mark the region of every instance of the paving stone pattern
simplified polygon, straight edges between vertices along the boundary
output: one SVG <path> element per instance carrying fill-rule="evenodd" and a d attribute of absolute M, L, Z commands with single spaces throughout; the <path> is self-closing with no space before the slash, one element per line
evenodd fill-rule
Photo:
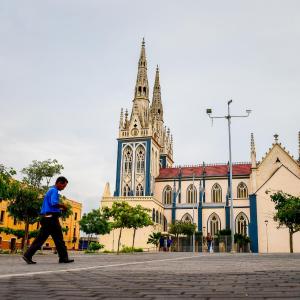
<path fill-rule="evenodd" d="M 121 255 L 74 255 L 76 263 L 66 265 L 58 264 L 56 255 L 48 255 L 34 256 L 39 264 L 33 265 L 26 265 L 19 256 L 0 255 L 0 299 L 94 299 L 211 299 L 300 299 L 300 254 L 273 254 L 265 255 L 243 254 L 207 254 L 177 253 L 149 253 L 145 254 Z M 40 274 L 33 274 L 40 271 Z"/>

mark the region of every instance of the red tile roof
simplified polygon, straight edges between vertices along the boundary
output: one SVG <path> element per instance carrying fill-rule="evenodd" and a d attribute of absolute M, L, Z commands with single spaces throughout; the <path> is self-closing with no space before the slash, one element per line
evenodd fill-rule
<path fill-rule="evenodd" d="M 203 170 L 204 170 L 203 166 L 191 166 L 189 167 L 183 167 L 165 168 L 161 168 L 159 176 L 156 178 L 159 179 L 178 178 L 181 169 L 181 177 L 192 177 L 194 173 L 196 178 L 203 175 Z M 213 164 L 211 165 L 206 165 L 205 168 L 206 176 L 227 176 L 229 168 L 227 164 Z M 250 175 L 251 171 L 251 163 L 233 163 L 233 175 Z"/>

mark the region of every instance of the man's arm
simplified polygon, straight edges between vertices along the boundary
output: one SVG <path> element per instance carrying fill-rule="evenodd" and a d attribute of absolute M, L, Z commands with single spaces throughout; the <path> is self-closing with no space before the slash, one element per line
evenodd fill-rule
<path fill-rule="evenodd" d="M 51 205 L 56 208 L 63 209 L 61 210 L 66 210 L 67 208 L 68 207 L 64 204 L 59 203 L 59 195 L 57 190 L 53 190 L 52 194 L 51 195 Z"/>

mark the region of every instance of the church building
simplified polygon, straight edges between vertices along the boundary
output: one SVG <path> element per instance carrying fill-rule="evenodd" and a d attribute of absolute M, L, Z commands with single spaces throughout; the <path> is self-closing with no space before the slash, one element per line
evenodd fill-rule
<path fill-rule="evenodd" d="M 209 233 L 215 237 L 220 230 L 230 228 L 230 203 L 228 195 L 229 175 L 229 164 L 208 164 L 204 162 L 199 165 L 190 166 L 174 167 L 173 154 L 173 136 L 164 123 L 164 112 L 161 96 L 159 68 L 157 66 L 151 101 L 149 99 L 150 90 L 147 75 L 147 64 L 144 39 L 139 59 L 137 76 L 131 111 L 121 109 L 119 128 L 115 189 L 111 195 L 109 184 L 106 184 L 100 206 L 111 206 L 114 201 L 126 201 L 132 206 L 140 205 L 150 209 L 154 225 L 137 230 L 135 242 L 136 247 L 148 248 L 147 241 L 150 234 L 157 231 L 166 232 L 169 224 L 177 220 L 189 221 L 196 224 L 197 228 L 205 236 Z M 274 142 L 266 154 L 261 160 L 257 162 L 254 137 L 251 133 L 249 162 L 239 162 L 233 163 L 232 197 L 233 201 L 234 232 L 249 236 L 251 241 L 250 248 L 252 252 L 289 252 L 289 234 L 287 228 L 277 228 L 278 224 L 273 219 L 275 211 L 269 192 L 281 190 L 292 195 L 300 196 L 300 132 L 299 135 L 299 156 L 296 160 L 281 144 L 278 139 L 278 135 L 274 135 Z M 109 234 L 101 237 L 100 241 L 107 250 L 116 250 L 119 230 L 115 229 Z M 133 230 L 127 229 L 122 232 L 121 246 L 131 246 Z M 294 235 L 294 252 L 300 252 L 300 231 Z"/>

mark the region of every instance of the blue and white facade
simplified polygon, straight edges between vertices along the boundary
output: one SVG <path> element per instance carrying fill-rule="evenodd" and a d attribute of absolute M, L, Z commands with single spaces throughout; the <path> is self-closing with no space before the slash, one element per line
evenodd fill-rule
<path fill-rule="evenodd" d="M 133 206 L 138 204 L 150 209 L 154 225 L 138 230 L 136 234 L 136 246 L 146 248 L 149 234 L 154 231 L 166 231 L 169 224 L 177 220 L 193 222 L 197 225 L 197 231 L 201 231 L 205 237 L 208 233 L 215 237 L 220 230 L 230 228 L 230 203 L 228 195 L 229 175 L 229 169 L 227 164 L 205 164 L 181 167 L 173 167 L 173 137 L 164 124 L 162 99 L 159 78 L 159 70 L 157 66 L 151 103 L 149 99 L 149 87 L 147 75 L 147 64 L 144 41 L 143 40 L 138 66 L 137 77 L 131 109 L 121 110 L 119 125 L 118 145 L 116 169 L 116 179 L 113 197 L 110 193 L 109 184 L 107 184 L 101 202 L 101 206 L 111 206 L 114 201 L 126 201 Z M 253 134 L 251 134 L 250 162 L 242 163 L 233 163 L 233 178 L 232 187 L 234 232 L 249 236 L 251 240 L 251 252 L 289 252 L 289 235 L 287 229 L 277 229 L 278 225 L 273 218 L 275 212 L 273 203 L 265 190 L 280 190 L 296 196 L 300 196 L 300 156 L 296 161 L 278 141 L 277 134 L 272 146 L 260 162 L 256 160 L 256 152 Z M 116 243 L 117 229 L 108 235 L 100 238 L 107 250 L 116 249 Z M 128 229 L 122 232 L 122 245 L 131 246 L 132 231 Z M 294 234 L 294 252 L 300 252 L 300 232 Z M 300 134 L 299 136 L 299 154 L 300 152 Z"/>

